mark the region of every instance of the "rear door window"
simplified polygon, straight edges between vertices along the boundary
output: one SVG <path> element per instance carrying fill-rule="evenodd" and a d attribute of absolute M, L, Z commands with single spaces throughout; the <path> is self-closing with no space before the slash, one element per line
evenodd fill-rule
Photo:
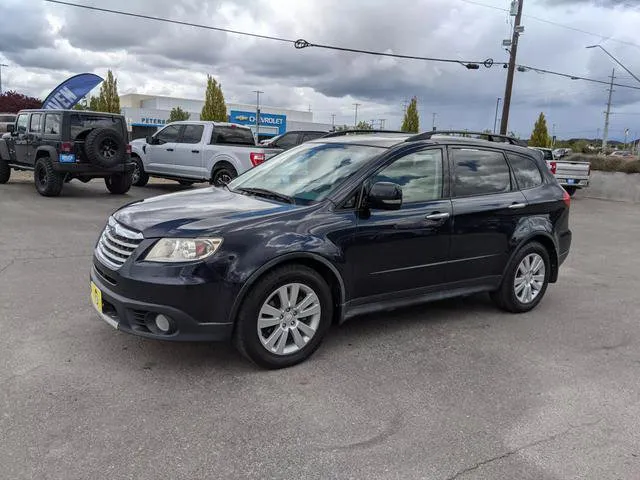
<path fill-rule="evenodd" d="M 204 130 L 204 125 L 190 124 L 184 126 L 184 129 L 179 143 L 193 144 L 197 144 L 201 141 Z"/>
<path fill-rule="evenodd" d="M 453 168 L 452 182 L 453 190 L 453 196 L 458 197 L 503 193 L 511 191 L 511 177 L 508 165 L 502 152 L 486 150 L 459 148 L 452 148 Z"/>
<path fill-rule="evenodd" d="M 542 184 L 543 182 L 543 177 L 534 160 L 530 158 L 516 154 L 508 153 L 507 156 L 515 176 L 518 186 L 521 190 L 526 189 L 533 188 Z"/>

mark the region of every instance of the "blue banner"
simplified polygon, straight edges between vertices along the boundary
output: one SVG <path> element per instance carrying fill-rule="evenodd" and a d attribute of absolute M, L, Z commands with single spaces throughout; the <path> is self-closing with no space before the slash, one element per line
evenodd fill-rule
<path fill-rule="evenodd" d="M 44 109 L 71 109 L 86 95 L 94 88 L 104 80 L 98 75 L 88 73 L 84 73 L 69 78 L 56 87 L 47 97 L 44 101 L 42 107 Z"/>
<path fill-rule="evenodd" d="M 266 126 L 278 128 L 278 134 L 286 133 L 286 115 L 264 113 L 260 112 L 260 126 Z M 252 126 L 256 124 L 256 112 L 237 111 L 233 110 L 229 112 L 229 122 L 243 125 Z"/>

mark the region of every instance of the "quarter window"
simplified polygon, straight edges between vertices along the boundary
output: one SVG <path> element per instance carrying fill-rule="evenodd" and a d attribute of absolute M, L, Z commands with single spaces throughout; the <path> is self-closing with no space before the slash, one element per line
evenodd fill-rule
<path fill-rule="evenodd" d="M 544 182 L 542 176 L 534 160 L 533 160 L 524 156 L 508 153 L 508 158 L 517 182 L 520 189 L 529 189 L 540 185 Z"/>
<path fill-rule="evenodd" d="M 403 203 L 426 202 L 442 198 L 443 175 L 442 170 L 442 151 L 438 149 L 430 149 L 413 153 L 398 159 L 375 175 L 371 180 L 372 184 L 378 182 L 392 182 L 401 186 L 403 193 Z"/>
<path fill-rule="evenodd" d="M 156 135 L 156 139 L 161 143 L 170 143 L 177 142 L 179 135 L 180 127 L 176 125 L 172 125 L 165 128 Z"/>
<path fill-rule="evenodd" d="M 60 114 L 45 114 L 45 124 L 44 135 L 59 135 L 61 126 L 61 118 Z"/>
<path fill-rule="evenodd" d="M 29 131 L 35 133 L 40 133 L 41 131 L 41 124 L 42 114 L 32 114 L 31 117 L 30 122 Z"/>
<path fill-rule="evenodd" d="M 511 188 L 510 171 L 503 154 L 499 152 L 473 149 L 452 149 L 453 161 L 453 196 L 460 197 L 510 192 Z"/>
<path fill-rule="evenodd" d="M 28 119 L 28 115 L 26 114 L 21 114 L 23 115 L 19 115 L 16 124 L 16 131 L 19 133 L 25 133 L 27 129 Z"/>
<path fill-rule="evenodd" d="M 193 144 L 199 143 L 202 137 L 204 129 L 204 125 L 185 125 L 180 143 Z"/>

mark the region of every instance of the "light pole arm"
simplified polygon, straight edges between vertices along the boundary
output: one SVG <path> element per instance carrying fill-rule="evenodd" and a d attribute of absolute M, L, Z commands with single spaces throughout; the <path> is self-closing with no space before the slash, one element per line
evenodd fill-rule
<path fill-rule="evenodd" d="M 637 81 L 640 82 L 640 78 L 639 78 L 624 65 L 603 47 L 600 45 L 592 45 L 585 48 L 599 48 L 605 53 L 628 73 Z"/>

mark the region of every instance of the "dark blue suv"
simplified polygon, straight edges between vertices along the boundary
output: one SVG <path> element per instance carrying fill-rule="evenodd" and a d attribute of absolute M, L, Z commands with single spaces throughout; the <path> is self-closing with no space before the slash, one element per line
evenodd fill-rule
<path fill-rule="evenodd" d="M 540 302 L 548 285 L 557 281 L 559 268 L 569 253 L 571 234 L 568 225 L 570 198 L 535 152 L 499 138 L 485 140 L 430 133 L 412 136 L 394 133 L 333 135 L 300 145 L 243 174 L 224 187 L 198 189 L 137 201 L 112 214 L 97 244 L 91 274 L 91 297 L 101 317 L 114 327 L 136 335 L 163 340 L 233 340 L 243 355 L 267 368 L 287 367 L 305 359 L 317 348 L 331 324 L 356 315 L 470 293 L 488 292 L 499 307 L 514 313 L 530 311 Z"/>

